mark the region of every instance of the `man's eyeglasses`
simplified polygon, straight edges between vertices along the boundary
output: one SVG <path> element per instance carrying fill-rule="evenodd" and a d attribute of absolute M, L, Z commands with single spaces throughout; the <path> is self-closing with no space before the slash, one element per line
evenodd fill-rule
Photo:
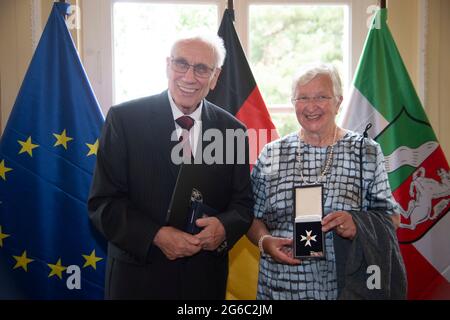
<path fill-rule="evenodd" d="M 206 65 L 201 63 L 192 65 L 188 63 L 185 59 L 181 58 L 173 58 L 172 56 L 171 61 L 172 69 L 176 72 L 182 73 L 186 73 L 189 69 L 191 67 L 193 67 L 194 75 L 197 77 L 202 78 L 206 78 L 210 77 L 215 68 L 212 68 Z"/>
<path fill-rule="evenodd" d="M 315 102 L 319 104 L 324 104 L 334 98 L 332 97 L 334 96 L 326 96 L 323 95 L 314 97 L 301 96 L 297 98 L 292 98 L 291 101 L 294 104 L 298 103 L 303 104 L 307 104 L 311 102 L 311 101 Z"/>

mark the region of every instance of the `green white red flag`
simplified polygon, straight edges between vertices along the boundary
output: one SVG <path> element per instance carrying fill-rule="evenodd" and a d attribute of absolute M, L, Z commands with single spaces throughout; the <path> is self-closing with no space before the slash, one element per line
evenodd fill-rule
<path fill-rule="evenodd" d="M 381 146 L 386 159 L 386 166 L 393 195 L 401 208 L 401 225 L 398 231 L 398 238 L 407 270 L 409 299 L 450 299 L 450 213 L 450 173 L 448 163 L 418 97 L 387 25 L 387 9 L 380 9 L 375 16 L 366 41 L 342 117 L 342 126 L 361 133 L 369 122 L 373 125 L 369 133 Z"/>

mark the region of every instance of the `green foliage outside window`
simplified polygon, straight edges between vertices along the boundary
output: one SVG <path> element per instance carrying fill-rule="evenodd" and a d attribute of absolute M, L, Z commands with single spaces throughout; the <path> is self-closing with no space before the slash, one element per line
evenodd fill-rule
<path fill-rule="evenodd" d="M 292 79 L 299 67 L 305 64 L 318 61 L 326 62 L 335 64 L 342 76 L 344 57 L 344 38 L 345 6 L 317 5 L 250 5 L 249 34 L 250 51 L 249 58 L 254 76 L 279 133 L 280 137 L 298 130 L 299 126 L 294 111 L 290 113 L 283 113 L 277 112 L 276 107 L 270 107 L 276 104 L 281 105 L 290 105 Z"/>

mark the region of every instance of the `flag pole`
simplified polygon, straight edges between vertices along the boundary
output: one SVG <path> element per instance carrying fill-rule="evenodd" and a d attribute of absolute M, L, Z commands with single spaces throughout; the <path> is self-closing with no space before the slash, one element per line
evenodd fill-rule
<path fill-rule="evenodd" d="M 386 0 L 379 0 L 379 5 L 381 9 L 385 9 L 386 7 Z"/>
<path fill-rule="evenodd" d="M 232 0 L 228 0 L 228 5 L 227 7 L 231 14 L 231 17 L 233 22 L 235 21 L 234 6 L 234 1 Z"/>
<path fill-rule="evenodd" d="M 229 10 L 234 10 L 234 1 L 232 0 L 228 0 L 228 6 L 227 6 Z"/>
<path fill-rule="evenodd" d="M 66 1 L 64 0 L 58 0 L 59 3 L 66 3 Z M 68 16 L 66 13 L 64 16 L 65 21 L 66 20 Z"/>

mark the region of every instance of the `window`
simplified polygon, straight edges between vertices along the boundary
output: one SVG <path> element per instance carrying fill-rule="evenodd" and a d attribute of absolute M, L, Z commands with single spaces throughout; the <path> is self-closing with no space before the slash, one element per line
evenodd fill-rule
<path fill-rule="evenodd" d="M 349 55 L 345 42 L 348 22 L 347 17 L 348 5 L 293 5 L 250 5 L 249 14 L 249 33 L 250 61 L 254 75 L 280 136 L 283 136 L 299 128 L 290 100 L 291 96 L 291 81 L 298 67 L 305 64 L 317 61 L 332 63 L 339 69 L 345 85 L 347 77 L 346 73 Z"/>
<path fill-rule="evenodd" d="M 369 16 L 366 12 L 367 6 L 374 4 L 372 0 L 252 0 L 235 0 L 234 4 L 236 18 L 235 25 L 256 80 L 275 123 L 281 135 L 294 131 L 299 127 L 289 101 L 291 81 L 297 67 L 304 63 L 319 60 L 335 63 L 340 70 L 345 90 L 348 86 L 350 77 L 354 72 L 367 34 L 366 21 Z M 111 105 L 127 100 L 159 92 L 167 86 L 165 61 L 172 39 L 180 30 L 204 28 L 216 32 L 227 1 L 221 0 L 134 0 L 84 0 L 82 4 L 83 60 L 94 90 L 105 114 Z"/>
<path fill-rule="evenodd" d="M 140 97 L 158 93 L 167 88 L 167 83 L 165 63 L 167 55 L 170 50 L 170 46 L 179 33 L 190 30 L 208 30 L 216 33 L 218 28 L 217 17 L 217 6 L 204 4 L 188 4 L 178 5 L 172 4 L 150 3 L 116 2 L 113 7 L 113 15 L 114 75 L 114 96 L 113 103 L 119 103 Z"/>

